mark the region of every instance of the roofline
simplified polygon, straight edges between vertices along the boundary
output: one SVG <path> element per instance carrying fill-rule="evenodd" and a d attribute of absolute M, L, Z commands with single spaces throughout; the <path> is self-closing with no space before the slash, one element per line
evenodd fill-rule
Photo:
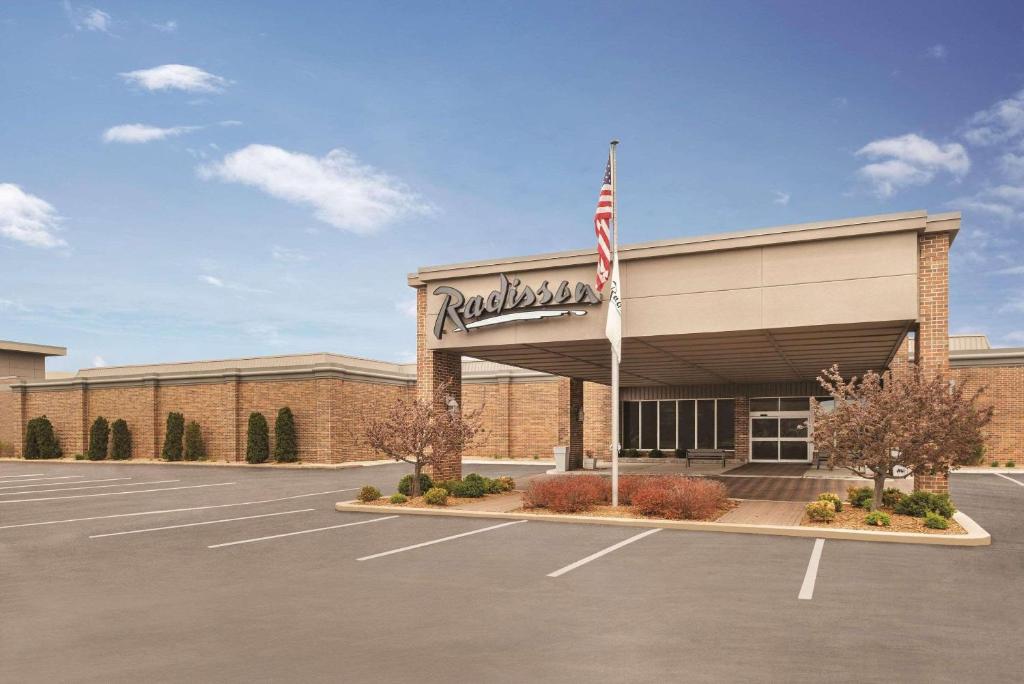
<path fill-rule="evenodd" d="M 45 356 L 66 356 L 68 350 L 64 347 L 18 342 L 14 341 L 0 340 L 0 351 L 10 351 L 37 354 Z"/>
<path fill-rule="evenodd" d="M 680 254 L 719 251 L 752 247 L 892 232 L 913 231 L 924 233 L 946 232 L 951 234 L 951 242 L 960 228 L 961 215 L 958 211 L 930 215 L 924 210 L 777 226 L 698 236 L 675 238 L 619 246 L 619 257 L 622 261 Z M 415 287 L 440 279 L 499 273 L 513 268 L 518 271 L 579 265 L 592 262 L 596 254 L 596 248 L 422 267 L 417 272 L 408 274 L 408 285 Z"/>

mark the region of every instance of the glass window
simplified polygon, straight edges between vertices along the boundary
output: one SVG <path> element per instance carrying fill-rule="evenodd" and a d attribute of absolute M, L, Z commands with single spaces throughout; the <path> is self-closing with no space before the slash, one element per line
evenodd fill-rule
<path fill-rule="evenodd" d="M 622 440 L 623 448 L 631 449 L 635 449 L 639 448 L 639 420 L 640 416 L 639 409 L 639 403 L 635 401 L 624 401 L 622 408 Z"/>
<path fill-rule="evenodd" d="M 807 438 L 807 420 L 802 418 L 782 418 L 780 421 L 780 436 L 786 438 Z"/>
<path fill-rule="evenodd" d="M 678 402 L 678 425 L 679 447 L 685 449 L 693 449 L 696 447 L 695 416 L 695 402 L 692 400 L 683 400 Z"/>
<path fill-rule="evenodd" d="M 831 397 L 816 397 L 815 399 L 817 403 L 821 405 L 822 410 L 829 412 L 833 410 L 835 406 L 835 400 Z"/>
<path fill-rule="evenodd" d="M 676 401 L 661 401 L 659 404 L 659 448 L 662 450 L 672 450 L 676 448 Z"/>
<path fill-rule="evenodd" d="M 771 411 L 778 411 L 778 398 L 759 398 L 750 400 L 750 411 L 753 413 L 757 413 Z"/>
<path fill-rule="evenodd" d="M 717 400 L 717 448 L 722 449 L 735 449 L 734 400 Z"/>
<path fill-rule="evenodd" d="M 802 398 L 780 398 L 780 411 L 809 411 L 809 398 L 804 397 Z"/>
<path fill-rule="evenodd" d="M 752 444 L 752 460 L 778 460 L 778 448 L 779 442 L 775 441 L 754 441 Z"/>
<path fill-rule="evenodd" d="M 657 434 L 658 402 L 652 401 L 640 401 L 641 409 L 640 434 L 640 449 L 654 449 L 657 445 Z"/>
<path fill-rule="evenodd" d="M 778 438 L 779 421 L 775 418 L 755 418 L 752 421 L 751 437 L 756 438 Z"/>
<path fill-rule="evenodd" d="M 805 441 L 783 441 L 779 443 L 781 448 L 781 460 L 801 460 L 806 461 L 808 457 L 808 443 Z"/>
<path fill-rule="evenodd" d="M 715 400 L 697 400 L 697 442 L 698 448 L 705 449 L 713 449 L 715 444 Z"/>

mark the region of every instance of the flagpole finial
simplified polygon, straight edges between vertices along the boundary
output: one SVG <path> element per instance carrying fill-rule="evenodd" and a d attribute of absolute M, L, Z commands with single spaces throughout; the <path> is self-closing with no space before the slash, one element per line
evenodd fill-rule
<path fill-rule="evenodd" d="M 611 145 L 614 146 L 618 145 L 620 141 L 617 139 L 612 139 L 610 142 Z"/>

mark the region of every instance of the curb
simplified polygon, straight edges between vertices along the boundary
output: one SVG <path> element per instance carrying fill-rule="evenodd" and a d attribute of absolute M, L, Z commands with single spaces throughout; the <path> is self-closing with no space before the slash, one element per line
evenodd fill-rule
<path fill-rule="evenodd" d="M 182 467 L 216 467 L 285 470 L 334 470 L 378 466 L 395 464 L 395 461 L 372 461 L 331 464 L 298 463 L 286 464 L 270 463 L 256 464 L 216 461 L 171 461 L 138 459 L 116 460 L 106 459 L 98 461 L 67 459 L 44 459 L 0 458 L 0 463 L 12 462 L 31 464 L 99 465 L 168 465 Z"/>
<path fill-rule="evenodd" d="M 881 532 L 847 529 L 834 529 L 813 527 L 668 520 L 654 520 L 608 517 L 489 512 L 482 511 L 373 506 L 352 501 L 336 502 L 335 509 L 340 512 L 380 513 L 386 509 L 389 514 L 510 520 L 533 520 L 544 522 L 632 527 L 796 537 L 946 546 L 987 546 L 991 544 L 991 535 L 964 513 L 957 511 L 953 517 L 968 533 L 963 535 L 946 535 L 900 532 Z"/>

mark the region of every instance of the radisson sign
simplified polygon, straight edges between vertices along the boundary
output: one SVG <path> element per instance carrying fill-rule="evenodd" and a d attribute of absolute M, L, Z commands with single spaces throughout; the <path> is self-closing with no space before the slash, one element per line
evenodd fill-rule
<path fill-rule="evenodd" d="M 443 296 L 443 300 L 434 325 L 434 334 L 437 339 L 442 339 L 446 322 L 452 323 L 452 332 L 467 332 L 472 329 L 519 321 L 537 320 L 556 317 L 585 315 L 587 311 L 573 307 L 600 305 L 601 298 L 588 283 L 578 282 L 572 289 L 565 279 L 553 291 L 546 279 L 535 289 L 529 286 L 522 287 L 519 279 L 501 274 L 498 287 L 485 296 L 477 295 L 467 297 L 458 289 L 446 286 L 438 286 L 432 293 Z"/>

